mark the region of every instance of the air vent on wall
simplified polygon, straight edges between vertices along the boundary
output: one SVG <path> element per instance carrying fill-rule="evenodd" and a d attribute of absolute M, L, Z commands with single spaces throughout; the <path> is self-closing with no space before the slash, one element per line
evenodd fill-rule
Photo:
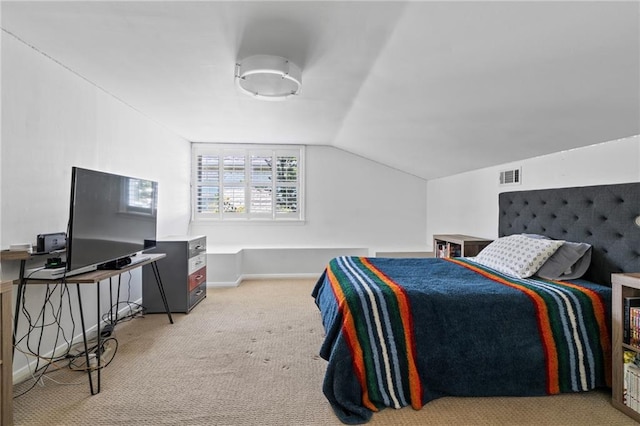
<path fill-rule="evenodd" d="M 518 169 L 514 169 L 502 171 L 501 170 L 499 179 L 500 185 L 512 185 L 521 183 L 521 168 L 516 168 Z"/>

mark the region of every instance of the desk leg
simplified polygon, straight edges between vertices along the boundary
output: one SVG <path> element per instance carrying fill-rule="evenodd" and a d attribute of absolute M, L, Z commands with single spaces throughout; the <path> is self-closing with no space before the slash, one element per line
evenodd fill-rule
<path fill-rule="evenodd" d="M 17 295 L 15 305 L 14 315 L 13 330 L 13 355 L 15 355 L 15 349 L 17 332 L 18 326 L 20 307 L 23 295 L 25 283 L 26 280 L 24 275 L 25 271 L 26 260 L 21 260 L 20 266 L 20 270 L 19 275 L 20 279 L 17 290 Z"/>
<path fill-rule="evenodd" d="M 122 275 L 121 273 L 118 277 L 118 281 L 117 294 L 115 306 L 116 306 L 115 311 L 115 320 L 111 321 L 114 326 L 118 323 L 119 299 L 120 300 L 121 280 Z"/>
<path fill-rule="evenodd" d="M 97 381 L 97 389 L 96 393 L 99 393 L 101 389 L 101 370 L 102 368 L 101 363 L 102 345 L 101 322 L 101 314 L 100 291 L 100 283 L 96 283 L 96 297 L 97 303 L 96 307 L 97 315 L 97 344 L 96 348 Z"/>
<path fill-rule="evenodd" d="M 109 307 L 109 311 L 108 324 L 115 325 L 116 322 L 114 322 L 113 317 L 113 296 L 112 281 L 112 277 L 109 277 L 109 303 L 110 301 Z M 119 293 L 118 296 L 117 300 L 119 300 Z M 117 313 L 117 309 L 116 307 L 116 311 Z"/>
<path fill-rule="evenodd" d="M 80 284 L 76 284 L 77 288 L 78 303 L 79 307 L 81 323 L 83 339 L 85 354 L 85 358 L 87 369 L 91 394 L 94 395 L 100 391 L 98 381 L 98 390 L 96 391 L 94 390 L 92 374 L 90 367 L 90 363 L 88 343 L 87 341 L 86 332 L 82 303 L 81 299 Z M 101 371 L 98 368 L 98 378 Z"/>
<path fill-rule="evenodd" d="M 168 304 L 166 297 L 166 293 L 165 293 L 163 284 L 161 280 L 160 274 L 158 270 L 156 262 L 152 262 L 151 264 L 160 293 L 167 314 L 170 322 L 172 324 L 174 323 L 172 317 Z"/>

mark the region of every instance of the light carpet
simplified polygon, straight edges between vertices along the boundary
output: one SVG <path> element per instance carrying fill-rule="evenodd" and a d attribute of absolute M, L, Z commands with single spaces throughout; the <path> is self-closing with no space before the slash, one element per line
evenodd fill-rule
<path fill-rule="evenodd" d="M 101 393 L 91 396 L 86 374 L 65 369 L 51 373 L 43 382 L 24 395 L 14 399 L 14 422 L 19 425 L 340 425 L 322 393 L 322 383 L 326 362 L 318 356 L 324 332 L 319 313 L 310 294 L 316 280 L 256 280 L 244 282 L 236 288 L 208 288 L 208 297 L 188 314 L 174 314 L 174 324 L 169 324 L 166 314 L 148 315 L 117 326 L 115 332 L 119 345 L 114 361 L 102 371 Z M 374 415 L 370 425 L 631 425 L 634 421 L 611 406 L 609 392 L 596 391 L 585 393 L 531 398 L 443 398 L 429 403 L 418 412 L 408 407 L 400 410 L 386 409 Z M 14 394 L 19 394 L 33 383 L 28 381 L 15 386 Z"/>

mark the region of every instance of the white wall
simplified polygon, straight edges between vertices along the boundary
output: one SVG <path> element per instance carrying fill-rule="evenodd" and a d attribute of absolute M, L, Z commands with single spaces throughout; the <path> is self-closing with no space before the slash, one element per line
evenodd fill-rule
<path fill-rule="evenodd" d="M 1 148 L 2 144 L 2 103 L 4 103 L 0 101 L 0 165 L 2 164 L 2 150 Z M 1 209 L 2 201 L 2 175 L 0 169 L 0 225 L 2 222 L 2 207 Z M 2 57 L 0 53 L 0 100 L 2 96 L 2 67 L 3 62 Z M 0 31 L 0 47 L 2 46 L 2 42 L 5 37 L 2 31 Z M 0 226 L 0 243 L 2 240 L 2 226 Z M 2 278 L 2 266 L 0 262 L 0 281 Z M 2 9 L 0 6 L 0 21 L 1 23 Z M 2 247 L 0 245 L 0 250 Z"/>
<path fill-rule="evenodd" d="M 369 248 L 372 252 L 399 250 L 403 251 L 422 250 L 426 249 L 426 181 L 408 174 L 329 146 L 306 146 L 306 169 L 305 183 L 306 189 L 306 220 L 302 223 L 269 224 L 226 222 L 199 222 L 191 224 L 191 233 L 195 235 L 206 235 L 208 245 L 213 252 L 218 247 L 256 248 L 267 247 L 335 248 L 346 247 Z"/>
<path fill-rule="evenodd" d="M 427 181 L 333 147 L 325 146 L 307 146 L 305 156 L 305 222 L 286 223 L 234 222 L 194 222 L 190 227 L 192 235 L 206 235 L 208 248 L 207 265 L 207 280 L 210 285 L 237 285 L 243 278 L 272 276 L 277 277 L 319 275 L 332 257 L 343 255 L 372 255 L 381 251 L 423 251 L 427 249 L 426 228 Z"/>
<path fill-rule="evenodd" d="M 457 233 L 495 239 L 498 235 L 498 193 L 511 191 L 634 182 L 640 181 L 640 135 L 627 138 L 510 163 L 429 181 L 428 186 L 427 230 L 431 245 L 432 234 L 447 233 Z M 522 181 L 521 185 L 503 186 L 498 185 L 499 171 L 522 167 Z"/>
<path fill-rule="evenodd" d="M 4 250 L 12 243 L 34 243 L 38 233 L 66 231 L 69 209 L 71 166 L 77 166 L 159 181 L 158 235 L 187 233 L 189 217 L 190 144 L 53 61 L 6 34 L 2 38 L 2 79 L 1 226 L 1 245 Z M 95 288 L 87 285 L 83 290 L 84 312 L 90 326 L 96 324 Z M 40 309 L 45 291 L 44 286 L 28 286 L 27 302 L 33 314 Z M 16 263 L 2 262 L 2 279 L 17 279 L 18 271 Z M 130 300 L 139 300 L 141 296 L 140 271 L 133 274 Z M 16 356 L 14 372 L 27 365 L 24 357 Z M 26 322 L 23 316 L 20 320 L 19 334 L 24 333 Z M 103 297 L 102 310 L 108 309 L 108 297 Z M 40 259 L 32 266 L 42 265 L 45 259 Z M 74 333 L 79 334 L 79 324 Z"/>

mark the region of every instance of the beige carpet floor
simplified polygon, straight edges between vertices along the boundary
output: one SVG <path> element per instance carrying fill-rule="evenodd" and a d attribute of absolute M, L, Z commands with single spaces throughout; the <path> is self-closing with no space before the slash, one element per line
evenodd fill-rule
<path fill-rule="evenodd" d="M 340 425 L 321 391 L 326 362 L 317 356 L 324 335 L 320 316 L 310 295 L 315 280 L 275 280 L 271 281 L 246 281 L 236 288 L 216 288 L 208 290 L 208 297 L 189 314 L 174 314 L 175 324 L 170 325 L 165 314 L 148 315 L 117 326 L 115 333 L 119 346 L 114 360 L 102 373 L 102 388 L 100 394 L 91 397 L 86 374 L 65 369 L 54 372 L 26 394 L 14 399 L 14 421 L 19 425 Z M 611 406 L 609 392 L 596 392 L 532 398 L 444 398 L 431 402 L 419 411 L 408 408 L 397 410 L 387 409 L 373 415 L 371 425 L 631 425 L 635 422 Z M 33 383 L 28 381 L 15 386 L 15 395 L 22 392 Z"/>

